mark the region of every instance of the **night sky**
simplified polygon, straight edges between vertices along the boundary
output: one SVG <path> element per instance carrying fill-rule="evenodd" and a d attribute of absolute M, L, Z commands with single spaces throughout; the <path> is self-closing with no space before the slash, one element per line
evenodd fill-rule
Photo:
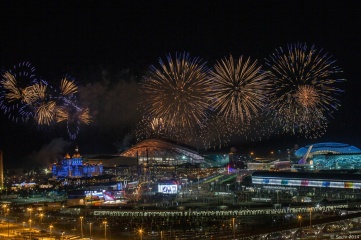
<path fill-rule="evenodd" d="M 339 111 L 334 113 L 326 134 L 321 138 L 314 140 L 292 137 L 286 135 L 274 137 L 260 142 L 239 143 L 235 140 L 231 145 L 236 146 L 240 152 L 261 149 L 291 148 L 295 144 L 303 145 L 323 141 L 345 142 L 361 148 L 361 116 L 360 111 L 361 93 L 361 54 L 361 1 L 256 1 L 105 1 L 50 1 L 1 1 L 0 6 L 0 67 L 7 69 L 21 62 L 30 62 L 36 69 L 36 74 L 50 82 L 58 82 L 67 74 L 72 76 L 84 93 L 81 101 L 92 106 L 96 121 L 91 126 L 81 126 L 78 138 L 74 141 L 68 140 L 64 126 L 58 126 L 52 129 L 41 129 L 33 123 L 15 123 L 8 120 L 1 112 L 0 145 L 4 152 L 5 164 L 11 166 L 15 163 L 31 162 L 33 158 L 40 162 L 50 162 L 65 149 L 78 144 L 82 154 L 103 153 L 117 153 L 113 143 L 122 139 L 130 128 L 134 127 L 132 121 L 136 107 L 128 104 L 124 107 L 121 103 L 137 98 L 132 93 L 136 86 L 129 83 L 129 79 L 140 80 L 151 64 L 157 64 L 159 57 L 163 58 L 169 53 L 188 52 L 193 56 L 199 56 L 212 66 L 216 61 L 230 54 L 237 57 L 241 55 L 248 56 L 261 62 L 279 47 L 286 47 L 288 43 L 305 42 L 332 54 L 337 64 L 343 71 L 343 78 L 348 80 L 341 86 L 346 92 L 339 97 L 342 105 Z M 104 80 L 108 81 L 110 91 L 101 87 Z M 95 96 L 105 102 L 95 104 Z M 132 91 L 125 91 L 129 87 Z"/>

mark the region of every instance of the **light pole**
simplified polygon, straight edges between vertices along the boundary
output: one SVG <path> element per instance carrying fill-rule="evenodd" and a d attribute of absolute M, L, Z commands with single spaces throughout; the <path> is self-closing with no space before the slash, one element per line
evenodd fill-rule
<path fill-rule="evenodd" d="M 309 208 L 310 212 L 310 229 L 312 229 L 312 208 L 311 207 Z"/>
<path fill-rule="evenodd" d="M 32 225 L 31 227 L 32 219 L 32 213 L 33 209 L 31 208 L 26 209 L 29 211 L 30 215 L 29 224 L 30 222 L 30 239 L 31 239 Z"/>
<path fill-rule="evenodd" d="M 142 235 L 143 231 L 144 230 L 140 229 L 139 228 L 140 240 L 142 240 Z"/>
<path fill-rule="evenodd" d="M 40 213 L 39 217 L 40 216 L 41 223 L 42 225 L 42 220 L 44 215 L 45 214 L 41 213 Z"/>
<path fill-rule="evenodd" d="M 302 230 L 301 226 L 302 222 L 302 216 L 301 215 L 297 215 L 299 216 L 297 217 L 299 221 L 300 227 L 300 239 L 302 239 Z"/>
<path fill-rule="evenodd" d="M 23 233 L 25 230 L 24 231 L 25 228 L 25 222 L 23 222 Z"/>
<path fill-rule="evenodd" d="M 107 239 L 106 235 L 107 221 L 106 220 L 104 221 L 103 222 L 105 228 L 104 232 L 104 236 L 105 240 Z"/>
<path fill-rule="evenodd" d="M 80 225 L 81 229 L 81 238 L 83 238 L 83 216 L 81 216 L 80 219 L 80 224 L 81 226 Z"/>
<path fill-rule="evenodd" d="M 53 225 L 51 224 L 50 223 L 49 230 L 49 231 L 51 237 Z"/>
<path fill-rule="evenodd" d="M 9 208 L 6 208 L 6 218 L 8 226 L 8 238 L 9 236 Z"/>
<path fill-rule="evenodd" d="M 197 188 L 199 189 L 199 182 L 200 176 L 198 174 L 197 179 L 198 179 L 197 186 L 198 184 Z"/>
<path fill-rule="evenodd" d="M 6 210 L 5 212 L 7 205 L 5 204 L 2 205 L 3 211 L 3 215 L 6 216 Z"/>
<path fill-rule="evenodd" d="M 89 227 L 90 227 L 89 229 L 90 233 L 90 237 L 89 235 L 90 240 L 92 239 L 92 223 L 89 223 Z"/>
<path fill-rule="evenodd" d="M 32 230 L 32 226 L 31 223 L 32 225 L 32 221 L 30 218 L 29 222 L 30 226 L 30 239 L 32 239 L 32 231 L 31 228 Z"/>
<path fill-rule="evenodd" d="M 230 184 L 227 184 L 227 191 L 229 194 L 229 188 Z"/>
<path fill-rule="evenodd" d="M 26 209 L 29 211 L 30 217 L 30 221 L 32 218 L 32 213 L 33 209 L 31 208 Z"/>
<path fill-rule="evenodd" d="M 235 236 L 235 218 L 232 218 L 233 230 L 233 239 L 235 240 L 236 239 Z"/>

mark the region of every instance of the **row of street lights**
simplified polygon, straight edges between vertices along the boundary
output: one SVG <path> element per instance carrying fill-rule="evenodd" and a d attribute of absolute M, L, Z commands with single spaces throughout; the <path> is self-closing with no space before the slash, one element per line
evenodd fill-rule
<path fill-rule="evenodd" d="M 104 225 L 104 239 L 106 240 L 107 238 L 107 225 L 108 223 L 106 219 L 102 222 Z M 83 231 L 83 221 L 84 217 L 82 216 L 80 216 L 80 223 L 81 227 L 80 225 L 81 231 L 81 238 L 83 239 L 84 236 Z M 92 223 L 89 223 L 89 238 L 92 239 Z"/>

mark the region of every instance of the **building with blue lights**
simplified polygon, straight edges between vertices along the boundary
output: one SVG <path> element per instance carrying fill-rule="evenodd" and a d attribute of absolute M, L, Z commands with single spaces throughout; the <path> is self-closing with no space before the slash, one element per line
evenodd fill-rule
<path fill-rule="evenodd" d="M 312 145 L 312 148 L 309 156 L 312 157 L 313 155 L 330 154 L 349 154 L 360 153 L 361 155 L 361 150 L 358 148 L 349 144 L 332 142 L 326 142 L 322 143 L 319 143 L 308 145 L 304 147 L 300 148 L 296 151 L 295 152 L 296 157 L 301 157 L 305 155 L 309 147 Z"/>
<path fill-rule="evenodd" d="M 314 170 L 332 170 L 361 169 L 361 150 L 354 146 L 348 144 L 331 142 L 322 143 L 312 144 L 312 148 L 309 155 L 309 162 Z M 307 150 L 311 145 L 300 148 L 295 153 L 296 157 L 301 157 L 306 154 Z"/>
<path fill-rule="evenodd" d="M 102 163 L 95 164 L 91 164 L 84 162 L 82 157 L 79 152 L 77 147 L 76 146 L 75 152 L 71 158 L 69 154 L 65 155 L 64 159 L 63 159 L 57 163 L 54 163 L 52 169 L 53 177 L 57 178 L 76 177 L 89 177 L 101 175 L 103 174 L 103 167 Z"/>

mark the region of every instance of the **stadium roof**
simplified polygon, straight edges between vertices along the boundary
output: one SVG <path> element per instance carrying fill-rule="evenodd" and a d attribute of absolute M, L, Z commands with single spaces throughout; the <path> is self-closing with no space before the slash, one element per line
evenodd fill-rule
<path fill-rule="evenodd" d="M 136 144 L 129 149 L 120 154 L 122 156 L 133 157 L 142 156 L 157 157 L 172 156 L 176 158 L 182 158 L 182 156 L 186 156 L 198 161 L 202 161 L 205 159 L 198 152 L 185 146 L 180 145 L 163 139 L 147 139 Z"/>
<path fill-rule="evenodd" d="M 354 146 L 347 144 L 343 143 L 329 142 L 325 142 L 323 143 L 318 143 L 309 145 L 306 146 L 298 149 L 295 153 L 296 157 L 301 157 L 305 155 L 310 145 L 311 146 L 312 145 L 312 148 L 310 152 L 310 155 L 319 154 L 326 154 L 331 153 L 340 154 L 361 153 L 360 149 Z"/>

